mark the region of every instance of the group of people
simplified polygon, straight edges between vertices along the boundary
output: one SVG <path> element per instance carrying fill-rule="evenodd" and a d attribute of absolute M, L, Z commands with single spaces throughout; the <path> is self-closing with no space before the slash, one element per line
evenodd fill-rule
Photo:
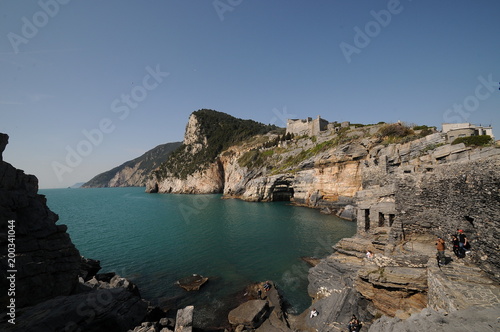
<path fill-rule="evenodd" d="M 452 235 L 452 239 L 453 251 L 458 258 L 463 258 L 468 253 L 470 249 L 470 245 L 468 240 L 463 230 L 458 228 L 456 235 Z M 439 236 L 436 242 L 437 255 L 438 263 L 442 265 L 446 264 L 446 260 L 445 253 L 446 245 L 444 239 Z"/>
<path fill-rule="evenodd" d="M 359 321 L 355 315 L 353 314 L 351 319 L 348 325 L 348 331 L 351 332 L 358 332 L 361 327 L 361 325 Z"/>

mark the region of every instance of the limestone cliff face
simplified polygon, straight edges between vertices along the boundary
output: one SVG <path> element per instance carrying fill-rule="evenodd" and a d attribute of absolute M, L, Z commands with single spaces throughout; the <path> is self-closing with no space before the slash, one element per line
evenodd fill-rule
<path fill-rule="evenodd" d="M 220 164 L 216 162 L 201 170 L 187 176 L 187 178 L 183 179 L 175 177 L 170 177 L 163 180 L 164 181 L 157 182 L 153 180 L 149 180 L 147 184 L 147 190 L 151 192 L 170 193 L 201 194 L 205 194 L 220 193 L 223 187 L 223 171 Z"/>
<path fill-rule="evenodd" d="M 58 216 L 47 208 L 45 196 L 38 194 L 38 179 L 32 175 L 26 175 L 23 171 L 16 169 L 8 163 L 1 160 L 1 155 L 8 141 L 8 136 L 0 133 L 0 227 L 1 269 L 4 273 L 9 269 L 8 262 L 13 263 L 17 271 L 16 276 L 16 307 L 20 308 L 38 303 L 57 296 L 70 294 L 78 284 L 78 275 L 80 267 L 80 254 L 71 241 L 65 225 L 57 225 Z M 7 242 L 8 225 L 14 225 L 15 235 L 15 256 L 14 261 L 7 261 Z M 9 289 L 5 275 L 0 281 L 3 289 Z M 2 296 L 2 307 L 5 308 L 6 299 L 7 291 Z"/>
<path fill-rule="evenodd" d="M 191 153 L 194 154 L 200 151 L 203 147 L 207 145 L 208 141 L 206 136 L 202 134 L 201 128 L 201 124 L 198 118 L 195 114 L 191 114 L 188 121 L 186 128 L 183 144 L 191 147 Z"/>

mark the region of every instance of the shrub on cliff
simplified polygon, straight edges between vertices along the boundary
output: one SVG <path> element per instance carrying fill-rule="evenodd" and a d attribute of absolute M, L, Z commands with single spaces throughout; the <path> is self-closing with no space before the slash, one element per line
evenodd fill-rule
<path fill-rule="evenodd" d="M 480 136 L 460 137 L 454 140 L 451 144 L 453 145 L 461 143 L 463 143 L 467 146 L 484 146 L 489 145 L 493 143 L 491 136 L 487 135 L 478 135 Z"/>
<path fill-rule="evenodd" d="M 382 137 L 395 137 L 400 138 L 408 136 L 414 134 L 414 132 L 411 128 L 404 124 L 400 123 L 395 123 L 391 124 L 387 124 L 382 127 L 379 131 L 379 135 Z"/>

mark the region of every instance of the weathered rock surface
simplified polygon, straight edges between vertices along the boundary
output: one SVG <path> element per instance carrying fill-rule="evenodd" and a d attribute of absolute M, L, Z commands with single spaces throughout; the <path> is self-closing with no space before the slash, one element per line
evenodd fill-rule
<path fill-rule="evenodd" d="M 192 274 L 194 275 L 183 278 L 178 281 L 179 286 L 187 291 L 192 291 L 199 290 L 201 286 L 205 284 L 208 280 L 208 278 L 197 274 Z"/>
<path fill-rule="evenodd" d="M 436 311 L 429 308 L 424 308 L 421 312 L 413 314 L 408 318 L 404 320 L 397 318 L 392 318 L 385 316 L 378 320 L 369 328 L 368 332 L 380 332 L 403 331 L 411 332 L 432 331 L 455 332 L 486 331 L 500 331 L 500 322 L 498 313 L 500 312 L 500 304 L 487 306 L 475 306 L 462 310 L 449 313 Z"/>
<path fill-rule="evenodd" d="M 16 253 L 14 265 L 17 271 L 16 276 L 16 307 L 20 308 L 36 304 L 60 295 L 69 295 L 78 284 L 78 275 L 80 268 L 80 254 L 71 241 L 64 225 L 56 225 L 58 216 L 47 208 L 45 196 L 38 194 L 38 179 L 32 175 L 27 175 L 22 171 L 16 169 L 6 162 L 0 161 L 0 241 L 0 261 L 2 273 L 12 269 L 7 266 L 7 245 L 8 221 L 12 219 L 15 231 L 15 245 Z M 0 137 L 0 151 L 4 149 L 8 141 L 8 136 L 3 133 Z M 8 289 L 6 276 L 3 274 L 0 283 L 2 289 Z M 7 298 L 5 292 L 0 299 L 2 307 L 5 308 Z"/>
<path fill-rule="evenodd" d="M 228 317 L 229 323 L 233 326 L 236 331 L 242 331 L 246 329 L 253 329 L 256 331 L 278 331 L 287 332 L 292 331 L 286 314 L 283 310 L 283 301 L 278 289 L 274 283 L 270 281 L 271 288 L 267 291 L 264 288 L 264 283 L 253 284 L 247 287 L 246 294 L 250 296 L 251 300 L 243 303 L 229 313 Z M 259 289 L 261 293 L 259 298 Z"/>
<path fill-rule="evenodd" d="M 15 331 L 70 331 L 74 330 L 87 331 L 113 331 L 120 332 L 125 331 L 141 322 L 147 311 L 148 304 L 139 297 L 124 288 L 114 288 L 112 289 L 99 289 L 84 293 L 68 296 L 60 296 L 19 311 L 16 325 L 12 325 L 10 330 Z"/>
<path fill-rule="evenodd" d="M 269 307 L 267 301 L 263 300 L 250 300 L 242 304 L 229 312 L 228 317 L 229 323 L 236 326 L 243 325 L 248 328 L 255 328 L 259 327 L 262 323 Z"/>
<path fill-rule="evenodd" d="M 1 269 L 3 276 L 0 282 L 2 289 L 10 288 L 4 271 L 16 269 L 15 294 L 15 309 L 15 325 L 6 322 L 13 317 L 7 315 L 3 308 L 0 317 L 0 324 L 12 331 L 110 331 L 125 331 L 141 322 L 147 313 L 148 303 L 141 299 L 136 286 L 125 279 L 115 275 L 110 276 L 109 283 L 99 281 L 94 277 L 100 268 L 99 261 L 83 258 L 71 241 L 65 225 L 55 225 L 59 217 L 47 208 L 45 196 L 37 194 L 38 188 L 38 181 L 35 176 L 25 174 L 4 161 L 0 161 L 0 231 Z M 15 258 L 7 259 L 7 240 L 8 226 L 15 230 Z M 0 151 L 4 150 L 9 136 L 0 133 Z M 6 309 L 7 291 L 1 297 L 2 307 Z M 15 264 L 7 267 L 8 263 Z"/>
<path fill-rule="evenodd" d="M 84 281 L 87 281 L 93 278 L 101 268 L 100 263 L 100 261 L 86 258 L 82 256 L 81 258 L 81 262 L 79 276 L 83 278 Z"/>
<path fill-rule="evenodd" d="M 188 306 L 183 309 L 179 309 L 177 312 L 176 319 L 175 332 L 192 332 L 193 316 L 194 306 Z"/>

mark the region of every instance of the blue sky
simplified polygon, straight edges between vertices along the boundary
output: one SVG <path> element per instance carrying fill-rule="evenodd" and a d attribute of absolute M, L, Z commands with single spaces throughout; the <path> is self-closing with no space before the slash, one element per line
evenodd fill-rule
<path fill-rule="evenodd" d="M 500 2 L 463 0 L 424 1 L 410 0 L 371 1 L 241 0 L 102 1 L 56 0 L 24 1 L 2 0 L 0 7 L 0 131 L 9 134 L 10 142 L 4 154 L 4 160 L 38 177 L 41 188 L 65 187 L 88 180 L 95 175 L 136 157 L 159 144 L 182 140 L 189 113 L 202 108 L 210 108 L 242 118 L 284 126 L 286 118 L 323 117 L 330 121 L 350 121 L 355 123 L 404 122 L 439 126 L 444 122 L 468 122 L 494 126 L 495 137 L 500 138 L 500 61 Z"/>

